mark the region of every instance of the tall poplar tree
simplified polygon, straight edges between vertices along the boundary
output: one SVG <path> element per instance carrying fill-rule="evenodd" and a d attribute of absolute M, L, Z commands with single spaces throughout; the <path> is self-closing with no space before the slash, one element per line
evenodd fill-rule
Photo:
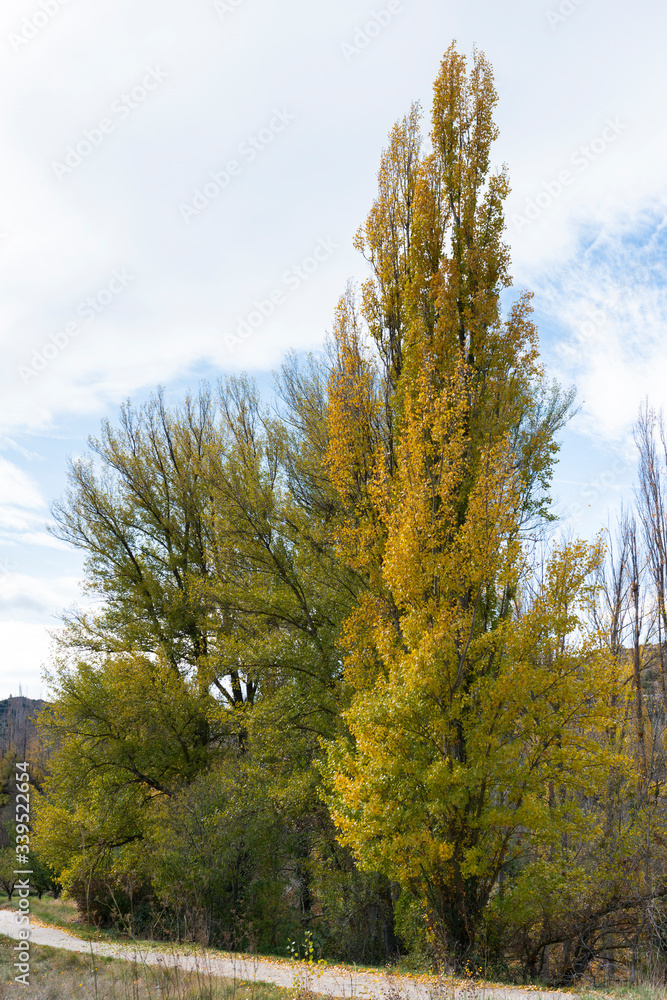
<path fill-rule="evenodd" d="M 526 844 L 563 845 L 571 835 L 585 836 L 590 822 L 582 803 L 608 765 L 612 752 L 600 737 L 608 720 L 613 676 L 585 628 L 594 593 L 587 580 L 600 557 L 599 549 L 575 543 L 555 551 L 531 597 L 524 534 L 548 516 L 547 490 L 557 447 L 555 436 L 567 416 L 572 397 L 546 384 L 528 295 L 520 296 L 503 317 L 500 294 L 510 283 L 502 204 L 510 188 L 505 170 L 490 170 L 496 98 L 491 68 L 482 53 L 475 52 L 471 68 L 453 46 L 445 54 L 434 90 L 430 145 L 422 139 L 417 105 L 392 131 L 380 165 L 378 195 L 356 242 L 372 267 L 359 303 L 350 289 L 340 301 L 334 333 L 335 362 L 330 381 L 328 467 L 343 507 L 336 526 L 339 551 L 365 582 L 365 589 L 346 623 L 346 679 L 352 691 L 347 736 L 329 744 L 323 768 L 332 815 L 361 865 L 398 880 L 423 904 L 433 944 L 459 963 L 471 956 L 488 903 L 525 856 Z"/>

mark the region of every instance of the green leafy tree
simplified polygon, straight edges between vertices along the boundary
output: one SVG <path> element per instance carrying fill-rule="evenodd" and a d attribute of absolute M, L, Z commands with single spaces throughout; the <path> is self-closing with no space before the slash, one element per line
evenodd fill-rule
<path fill-rule="evenodd" d="M 317 795 L 318 776 L 311 765 L 321 738 L 336 733 L 343 687 L 337 635 L 358 586 L 355 574 L 336 558 L 328 526 L 336 496 L 321 468 L 326 445 L 325 374 L 315 363 L 302 367 L 288 362 L 280 378 L 286 421 L 263 408 L 252 383 L 241 378 L 222 385 L 214 404 L 208 392 L 172 411 L 159 396 L 139 411 L 124 406 L 119 429 L 105 424 L 101 439 L 91 442 L 92 456 L 71 467 L 71 491 L 57 509 L 59 535 L 87 551 L 87 589 L 102 600 L 95 609 L 68 615 L 62 658 L 51 675 L 57 700 L 43 719 L 44 738 L 55 754 L 38 825 L 38 848 L 60 874 L 64 885 L 90 913 L 92 892 L 98 917 L 106 920 L 113 906 L 102 899 L 104 885 L 117 894 L 137 866 L 176 908 L 181 894 L 193 913 L 195 889 L 179 891 L 166 876 L 156 817 L 184 813 L 190 787 L 200 789 L 249 767 L 280 820 L 277 841 L 289 845 L 290 861 L 271 877 L 272 892 L 285 893 L 289 871 L 297 922 L 311 920 L 314 903 L 310 859 L 317 838 L 332 840 L 333 827 Z M 232 809 L 228 835 L 240 842 L 253 824 Z M 209 927 L 213 911 L 202 887 L 199 910 Z M 223 883 L 229 866 L 223 851 L 217 864 Z M 179 876 L 178 864 L 167 869 Z"/>

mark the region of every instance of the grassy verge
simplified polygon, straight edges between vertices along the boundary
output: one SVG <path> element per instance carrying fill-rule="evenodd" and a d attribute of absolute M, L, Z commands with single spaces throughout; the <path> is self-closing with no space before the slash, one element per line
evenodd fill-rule
<path fill-rule="evenodd" d="M 187 972 L 114 959 L 69 952 L 31 944 L 30 983 L 27 987 L 15 982 L 13 940 L 0 935 L 0 1000 L 262 1000 L 297 1000 L 295 991 L 263 983 L 219 978 L 202 971 Z M 298 1000 L 307 1000 L 303 995 Z"/>
<path fill-rule="evenodd" d="M 76 905 L 72 900 L 54 899 L 50 896 L 45 896 L 40 900 L 31 895 L 30 900 L 30 911 L 32 915 L 45 922 L 79 934 L 86 925 L 80 921 Z M 17 909 L 16 900 L 9 901 L 5 900 L 1 907 L 3 909 Z M 76 923 L 76 927 L 71 926 Z"/>
<path fill-rule="evenodd" d="M 633 987 L 627 986 L 617 986 L 599 990 L 583 989 L 577 993 L 577 1000 L 665 1000 L 666 994 L 665 987 L 647 984 Z"/>
<path fill-rule="evenodd" d="M 107 940 L 111 942 L 115 941 L 128 940 L 114 932 L 101 931 L 81 919 L 76 905 L 72 900 L 54 899 L 46 894 L 41 900 L 34 896 L 30 896 L 30 913 L 32 917 L 48 925 L 57 927 L 85 940 Z M 0 904 L 1 909 L 17 910 L 18 906 L 16 899 Z"/>

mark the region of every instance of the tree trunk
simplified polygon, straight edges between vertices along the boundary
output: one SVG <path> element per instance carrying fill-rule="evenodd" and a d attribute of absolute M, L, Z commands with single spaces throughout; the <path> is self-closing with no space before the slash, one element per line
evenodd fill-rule
<path fill-rule="evenodd" d="M 569 958 L 569 947 L 566 953 L 566 959 L 562 973 L 560 977 L 554 985 L 559 986 L 570 986 L 576 982 L 585 972 L 594 956 L 594 953 L 590 945 L 589 935 L 582 933 L 577 940 L 572 958 Z"/>
<path fill-rule="evenodd" d="M 397 939 L 395 932 L 394 911 L 394 903 L 391 889 L 391 885 L 388 880 L 382 879 L 381 886 L 379 894 L 382 906 L 381 911 L 381 916 L 385 949 L 387 961 L 392 961 L 397 958 L 400 952 Z"/>

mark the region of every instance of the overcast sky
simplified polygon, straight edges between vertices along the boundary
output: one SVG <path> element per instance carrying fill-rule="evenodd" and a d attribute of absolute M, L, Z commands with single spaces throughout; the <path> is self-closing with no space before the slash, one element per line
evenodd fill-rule
<path fill-rule="evenodd" d="M 347 279 L 363 279 L 366 267 L 351 243 L 372 202 L 379 157 L 390 127 L 418 98 L 428 112 L 432 80 L 453 37 L 465 54 L 480 46 L 493 64 L 500 98 L 495 164 L 508 163 L 512 184 L 506 218 L 516 287 L 533 290 L 544 358 L 553 376 L 577 386 L 580 411 L 565 433 L 554 488 L 572 530 L 590 537 L 633 491 L 632 424 L 644 395 L 658 408 L 667 400 L 665 174 L 666 8 L 655 0 L 457 0 L 339 0 L 335 3 L 255 0 L 4 0 L 0 13 L 2 103 L 0 107 L 0 332 L 3 362 L 0 371 L 0 695 L 48 693 L 39 677 L 58 612 L 78 599 L 82 558 L 44 532 L 51 502 L 64 491 L 67 456 L 83 453 L 86 439 L 128 397 L 143 399 L 160 383 L 174 400 L 188 387 L 227 371 L 248 370 L 264 381 L 288 348 L 318 349 Z M 279 305 L 245 337 L 256 303 L 279 291 Z"/>

